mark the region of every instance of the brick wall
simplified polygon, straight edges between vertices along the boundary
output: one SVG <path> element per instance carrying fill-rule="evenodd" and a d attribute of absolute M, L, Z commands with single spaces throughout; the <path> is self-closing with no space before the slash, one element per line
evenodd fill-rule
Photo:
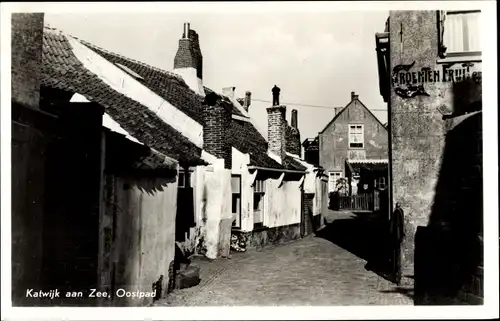
<path fill-rule="evenodd" d="M 267 108 L 268 118 L 268 138 L 269 150 L 275 153 L 283 160 L 286 155 L 286 126 L 288 126 L 285 119 L 286 111 L 286 106 L 275 106 Z"/>
<path fill-rule="evenodd" d="M 286 143 L 285 148 L 287 152 L 300 156 L 301 154 L 300 134 L 299 130 L 287 125 L 286 126 Z"/>
<path fill-rule="evenodd" d="M 197 33 L 193 30 L 189 30 L 189 38 L 184 38 L 179 40 L 179 45 L 178 50 L 174 58 L 174 69 L 181 68 L 195 68 L 197 71 L 197 78 L 202 79 L 203 60 L 201 51 L 199 43 L 199 38 Z"/>
<path fill-rule="evenodd" d="M 203 118 L 204 122 L 203 139 L 203 149 L 209 153 L 220 159 L 224 159 L 226 168 L 230 169 L 232 166 L 232 148 L 228 141 L 227 136 L 229 133 L 232 119 L 231 106 L 223 102 L 220 102 L 213 106 L 203 105 Z"/>
<path fill-rule="evenodd" d="M 24 106 L 34 108 L 38 108 L 40 96 L 40 78 L 42 58 L 43 30 L 44 14 L 40 13 L 16 13 L 12 15 L 12 63 L 11 67 L 12 77 L 12 100 Z"/>

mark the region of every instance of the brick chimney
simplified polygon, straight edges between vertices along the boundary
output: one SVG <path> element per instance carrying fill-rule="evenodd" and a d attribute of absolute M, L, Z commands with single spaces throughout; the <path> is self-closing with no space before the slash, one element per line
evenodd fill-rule
<path fill-rule="evenodd" d="M 292 128 L 297 129 L 298 129 L 298 118 L 297 120 L 298 114 L 297 116 L 298 112 L 296 109 L 293 109 L 291 113 L 291 124 Z"/>
<path fill-rule="evenodd" d="M 231 121 L 232 117 L 232 104 L 226 103 L 219 99 L 218 94 L 212 93 L 207 95 L 203 107 L 203 119 L 204 123 L 203 132 L 203 149 L 207 152 L 220 159 L 224 159 L 224 167 L 229 170 L 232 166 L 232 148 L 228 140 L 228 136 L 230 132 Z"/>
<path fill-rule="evenodd" d="M 293 154 L 300 156 L 301 154 L 301 146 L 300 133 L 298 129 L 298 113 L 296 109 L 293 109 L 291 113 L 291 124 L 289 127 L 287 123 L 286 134 L 286 152 Z"/>
<path fill-rule="evenodd" d="M 286 123 L 286 106 L 275 106 L 267 108 L 268 118 L 268 145 L 269 151 L 277 155 L 283 161 L 286 155 L 286 128 L 288 127 Z"/>
<path fill-rule="evenodd" d="M 353 90 L 351 93 L 351 100 L 357 100 L 359 96 L 360 95 L 357 95 Z"/>
<path fill-rule="evenodd" d="M 182 37 L 179 41 L 179 47 L 174 59 L 174 69 L 173 71 L 181 76 L 189 87 L 197 93 L 204 96 L 203 81 L 202 83 L 203 67 L 203 59 L 200 47 L 198 33 L 190 28 L 190 23 L 184 23 L 183 33 Z"/>
<path fill-rule="evenodd" d="M 11 48 L 12 50 L 11 71 L 12 77 L 11 82 L 11 86 L 12 93 L 11 100 L 16 103 L 34 109 L 39 109 L 40 91 L 42 60 L 42 50 L 44 26 L 44 13 L 13 13 L 11 22 L 12 28 Z"/>
<path fill-rule="evenodd" d="M 243 106 L 246 111 L 248 112 L 249 108 L 251 104 L 251 93 L 250 91 L 246 91 L 245 95 L 244 104 Z"/>

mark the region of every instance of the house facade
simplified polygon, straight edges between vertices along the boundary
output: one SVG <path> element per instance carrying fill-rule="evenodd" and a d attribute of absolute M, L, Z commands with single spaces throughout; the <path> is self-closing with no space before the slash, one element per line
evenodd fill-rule
<path fill-rule="evenodd" d="M 304 160 L 311 164 L 318 166 L 319 166 L 319 137 L 314 137 L 316 138 L 308 138 L 304 140 L 302 144 L 303 148 L 303 156 Z"/>
<path fill-rule="evenodd" d="M 405 237 L 402 242 L 400 266 L 400 275 L 415 275 L 416 298 L 425 301 L 427 296 L 454 297 L 475 304 L 482 302 L 482 128 L 482 92 L 481 79 L 482 61 L 480 37 L 481 14 L 479 10 L 463 11 L 391 11 L 384 32 L 376 34 L 377 50 L 379 66 L 380 92 L 389 109 L 391 209 L 398 204 L 404 213 L 404 225 Z M 403 283 L 412 284 L 411 280 L 403 277 Z"/>
<path fill-rule="evenodd" d="M 19 279 L 22 284 L 54 286 L 67 290 L 96 288 L 111 293 L 120 288 L 152 293 L 139 301 L 114 295 L 111 300 L 94 300 L 88 305 L 146 305 L 164 296 L 175 287 L 177 260 L 176 246 L 181 248 L 184 255 L 201 254 L 211 259 L 229 256 L 232 236 L 244 240 L 250 246 L 260 247 L 305 236 L 320 225 L 324 190 L 319 169 L 301 159 L 297 111 L 292 111 L 290 125 L 286 119 L 286 106 L 273 106 L 268 109 L 268 140 L 248 115 L 252 95 L 248 91 L 243 99 L 234 98 L 234 87 L 223 88 L 220 94 L 202 85 L 202 58 L 198 34 L 186 24 L 175 56 L 173 72 L 168 72 L 108 51 L 55 29 L 43 26 L 43 19 L 28 17 L 21 24 L 24 29 L 38 21 L 38 57 L 38 84 L 24 83 L 31 77 L 19 77 L 18 91 L 33 87 L 38 96 L 32 99 L 34 106 L 53 123 L 54 142 L 47 142 L 47 151 L 39 155 L 48 166 L 36 175 L 46 175 L 49 192 L 32 193 L 35 198 L 45 194 L 46 208 L 53 216 L 32 214 L 18 202 L 14 208 L 43 222 L 43 231 L 33 236 L 33 241 L 43 245 L 40 249 L 40 274 L 25 277 L 45 277 L 38 283 Z M 22 162 L 24 143 L 24 128 L 21 124 L 13 136 L 14 159 L 21 157 L 12 170 L 20 175 L 15 181 L 20 191 L 29 166 Z M 25 108 L 14 108 L 13 121 L 20 122 L 27 120 Z M 29 246 L 26 237 L 19 233 L 18 248 Z M 68 305 L 85 302 L 64 299 L 60 304 Z M 16 226 L 21 232 L 25 223 L 20 219 Z M 13 264 L 19 267 L 27 258 L 20 258 Z M 79 182 L 75 189 L 68 188 L 76 178 Z M 66 289 L 65 280 L 74 280 L 73 285 Z M 75 270 L 59 262 L 72 262 Z M 74 168 L 81 168 L 80 173 L 74 173 Z M 68 212 L 74 213 L 68 221 Z M 77 210 L 73 204 L 81 204 Z"/>
<path fill-rule="evenodd" d="M 69 91 L 84 97 L 77 98 L 104 106 L 104 116 L 112 128 L 128 137 L 178 161 L 179 167 L 176 216 L 175 221 L 175 241 L 187 255 L 198 252 L 212 259 L 229 255 L 232 232 L 240 234 L 260 230 L 255 234 L 259 240 L 248 243 L 264 245 L 272 241 L 271 234 L 295 238 L 300 236 L 300 225 L 303 220 L 303 198 L 306 194 L 314 221 L 320 222 L 322 196 L 315 197 L 317 188 L 321 188 L 319 170 L 300 159 L 300 135 L 297 124 L 297 112 L 292 110 L 291 125 L 285 120 L 286 106 L 270 107 L 268 115 L 269 124 L 267 141 L 249 116 L 250 93 L 241 101 L 234 96 L 234 87 L 223 88 L 221 94 L 203 86 L 202 59 L 199 35 L 186 24 L 174 60 L 173 72 L 168 72 L 108 51 L 87 42 L 59 33 L 60 38 L 47 40 L 46 52 L 58 55 L 61 48 L 54 50 L 49 46 L 61 43 L 73 60 L 68 62 L 67 72 L 60 74 L 53 70 L 48 70 L 45 86 L 55 98 L 54 92 Z M 77 66 L 80 73 L 78 77 L 68 78 Z M 290 233 L 277 233 L 278 229 L 288 229 Z M 93 82 L 79 82 L 86 77 Z M 304 194 L 305 180 L 309 186 Z M 252 233 L 244 238 L 254 239 Z M 104 98 L 102 92 L 108 93 Z"/>
<path fill-rule="evenodd" d="M 328 188 L 329 192 L 334 192 L 337 188 L 336 184 L 339 178 L 346 178 L 346 161 L 351 160 L 368 160 L 370 159 L 379 160 L 388 158 L 388 135 L 387 130 L 383 125 L 360 100 L 358 95 L 352 92 L 350 103 L 343 108 L 336 109 L 336 113 L 334 117 L 318 135 L 319 151 L 319 164 L 325 171 L 328 176 Z M 357 177 L 349 177 L 353 185 L 357 185 Z"/>

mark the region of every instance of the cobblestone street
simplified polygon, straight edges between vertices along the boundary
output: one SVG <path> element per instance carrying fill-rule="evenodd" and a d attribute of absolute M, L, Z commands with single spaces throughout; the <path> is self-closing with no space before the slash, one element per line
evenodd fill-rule
<path fill-rule="evenodd" d="M 222 305 L 237 306 L 309 305 L 321 306 L 330 305 L 413 305 L 412 299 L 394 284 L 365 269 L 366 261 L 358 257 L 328 240 L 320 237 L 310 236 L 287 244 L 266 248 L 261 251 L 250 251 L 246 253 L 233 253 L 231 259 L 219 259 L 212 262 L 196 260 L 191 263 L 201 267 L 201 283 L 195 287 L 175 291 L 166 299 L 156 303 L 160 306 L 199 306 Z"/>

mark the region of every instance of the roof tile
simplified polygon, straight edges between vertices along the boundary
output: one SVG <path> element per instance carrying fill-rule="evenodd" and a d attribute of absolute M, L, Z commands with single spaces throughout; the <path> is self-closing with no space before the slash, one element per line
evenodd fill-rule
<path fill-rule="evenodd" d="M 86 69 L 83 65 L 73 54 L 65 36 L 59 34 L 55 35 L 53 30 L 45 28 L 43 47 L 46 53 L 43 57 L 42 80 L 42 86 L 61 89 L 69 92 L 81 94 L 90 101 L 98 102 L 104 107 L 107 114 L 131 135 L 143 143 L 185 164 L 193 165 L 206 164 L 201 158 L 201 149 L 193 144 L 184 136 L 162 120 L 146 107 L 112 89 L 99 78 Z M 67 53 L 67 58 L 61 60 L 60 56 L 54 53 L 58 51 Z M 145 114 L 150 125 L 146 125 Z M 71 64 L 74 68 L 66 68 Z"/>

